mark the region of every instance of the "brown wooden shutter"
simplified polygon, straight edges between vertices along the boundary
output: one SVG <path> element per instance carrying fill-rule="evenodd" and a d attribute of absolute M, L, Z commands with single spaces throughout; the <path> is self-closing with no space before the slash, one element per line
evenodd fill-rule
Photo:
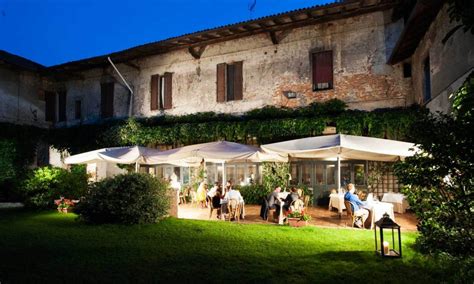
<path fill-rule="evenodd" d="M 59 122 L 66 121 L 66 98 L 67 100 L 66 94 L 67 96 L 66 92 L 59 92 L 58 95 L 58 120 Z"/>
<path fill-rule="evenodd" d="M 166 109 L 171 109 L 172 107 L 172 73 L 165 73 L 164 76 L 164 97 L 163 108 Z"/>
<path fill-rule="evenodd" d="M 52 92 L 45 92 L 45 119 L 46 121 L 55 122 L 56 120 L 56 94 Z"/>
<path fill-rule="evenodd" d="M 113 82 L 111 83 L 105 83 L 101 84 L 101 112 L 102 118 L 106 118 L 113 117 L 113 113 L 114 111 L 113 107 L 114 101 L 114 84 Z"/>
<path fill-rule="evenodd" d="M 243 73 L 242 66 L 243 68 L 243 63 L 244 62 L 240 61 L 234 63 L 234 100 L 242 100 L 243 96 Z"/>
<path fill-rule="evenodd" d="M 150 109 L 151 110 L 157 110 L 158 108 L 158 100 L 159 96 L 158 94 L 159 90 L 158 86 L 159 82 L 159 75 L 152 75 L 151 78 L 151 84 L 150 88 L 151 92 Z"/>
<path fill-rule="evenodd" d="M 312 58 L 313 76 L 313 90 L 320 90 L 329 89 L 333 88 L 333 56 L 332 51 L 324 51 L 322 52 L 314 53 Z"/>
<path fill-rule="evenodd" d="M 217 102 L 225 102 L 226 100 L 226 63 L 220 63 L 222 64 L 217 64 Z"/>

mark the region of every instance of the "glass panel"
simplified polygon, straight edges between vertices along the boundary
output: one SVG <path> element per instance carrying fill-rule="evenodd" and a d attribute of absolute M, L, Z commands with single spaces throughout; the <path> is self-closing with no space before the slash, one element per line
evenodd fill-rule
<path fill-rule="evenodd" d="M 365 185 L 365 165 L 363 164 L 354 164 L 354 181 L 355 185 Z"/>
<path fill-rule="evenodd" d="M 167 166 L 165 166 L 163 170 L 163 178 L 166 180 L 170 180 L 170 178 L 173 172 L 173 167 Z"/>
<path fill-rule="evenodd" d="M 156 169 L 156 176 L 161 179 L 163 179 L 163 166 L 157 166 Z"/>
<path fill-rule="evenodd" d="M 181 168 L 179 167 L 175 167 L 174 166 L 173 171 L 175 174 L 177 178 L 178 179 L 176 180 L 181 182 Z"/>
<path fill-rule="evenodd" d="M 189 174 L 190 168 L 188 167 L 184 167 L 183 166 L 182 171 L 183 184 L 189 184 L 189 177 L 190 179 Z"/>
<path fill-rule="evenodd" d="M 256 182 L 257 172 L 257 165 L 253 164 L 253 165 L 251 164 L 247 166 L 247 180 L 248 184 L 254 184 Z"/>
<path fill-rule="evenodd" d="M 322 164 L 316 164 L 315 167 L 315 184 L 318 185 L 323 185 L 324 183 L 324 178 L 323 174 L 324 170 L 324 165 Z"/>
<path fill-rule="evenodd" d="M 217 168 L 215 164 L 207 163 L 206 166 L 207 180 L 209 185 L 210 185 L 214 184 L 217 180 L 216 181 Z"/>
<path fill-rule="evenodd" d="M 336 166 L 334 165 L 327 165 L 326 168 L 326 184 L 329 185 L 335 185 L 336 183 L 335 178 L 336 170 Z"/>
<path fill-rule="evenodd" d="M 290 184 L 293 185 L 297 185 L 299 182 L 298 167 L 300 166 L 297 164 L 293 163 L 291 164 L 290 165 L 290 169 L 291 179 Z"/>
<path fill-rule="evenodd" d="M 222 165 L 218 165 L 216 168 L 217 172 L 217 181 L 222 184 L 222 177 L 223 179 L 222 174 Z"/>
<path fill-rule="evenodd" d="M 311 185 L 311 171 L 312 165 L 310 164 L 302 164 L 302 183 L 306 185 Z"/>
<path fill-rule="evenodd" d="M 350 164 L 346 163 L 341 163 L 341 186 L 346 188 L 347 184 L 351 183 L 351 175 Z"/>
<path fill-rule="evenodd" d="M 245 178 L 245 165 L 236 165 L 236 178 L 235 183 L 236 185 L 240 185 L 242 186 L 247 185 L 247 182 Z"/>
<path fill-rule="evenodd" d="M 226 168 L 226 180 L 229 181 L 229 180 L 232 181 L 233 184 L 235 184 L 236 178 L 235 170 L 235 166 L 233 165 L 227 165 Z"/>

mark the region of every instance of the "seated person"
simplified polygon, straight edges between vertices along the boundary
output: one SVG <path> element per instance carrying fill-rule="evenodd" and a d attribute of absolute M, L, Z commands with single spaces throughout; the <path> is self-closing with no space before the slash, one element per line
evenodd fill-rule
<path fill-rule="evenodd" d="M 276 209 L 278 213 L 279 212 L 280 206 L 278 203 L 278 200 L 280 200 L 279 196 L 280 190 L 281 192 L 281 187 L 276 187 L 274 191 L 267 196 L 268 205 L 268 209 Z"/>
<path fill-rule="evenodd" d="M 285 198 L 284 202 L 285 203 L 283 207 L 286 211 L 288 211 L 292 202 L 300 198 L 299 197 L 296 187 L 292 187 L 290 191 L 291 191 L 291 193 L 287 195 L 286 200 Z"/>
<path fill-rule="evenodd" d="M 238 201 L 239 203 L 243 203 L 244 201 L 242 196 L 239 191 L 232 188 L 231 188 L 226 195 L 225 199 L 229 200 L 234 199 Z"/>
<path fill-rule="evenodd" d="M 354 215 L 360 217 L 358 216 L 362 217 L 362 222 L 356 222 L 355 225 L 360 228 L 362 228 L 370 213 L 368 209 L 361 207 L 367 205 L 359 199 L 357 195 L 354 194 L 355 190 L 355 186 L 351 183 L 349 184 L 348 185 L 348 193 L 347 191 L 343 198 L 351 203 L 352 210 Z"/>

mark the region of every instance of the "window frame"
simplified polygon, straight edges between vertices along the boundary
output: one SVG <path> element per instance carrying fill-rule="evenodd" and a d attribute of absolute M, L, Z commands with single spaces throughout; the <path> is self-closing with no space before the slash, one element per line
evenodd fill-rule
<path fill-rule="evenodd" d="M 326 49 L 324 50 L 312 50 L 310 53 L 311 78 L 312 84 L 312 91 L 314 92 L 331 90 L 334 89 L 334 54 L 333 49 Z M 327 87 L 317 87 L 317 82 L 316 78 L 317 76 L 315 72 L 317 72 L 316 68 L 318 67 L 317 63 L 315 66 L 315 61 L 318 61 L 314 58 L 319 54 L 327 54 L 330 53 L 330 57 L 331 73 L 330 75 L 331 79 Z"/>

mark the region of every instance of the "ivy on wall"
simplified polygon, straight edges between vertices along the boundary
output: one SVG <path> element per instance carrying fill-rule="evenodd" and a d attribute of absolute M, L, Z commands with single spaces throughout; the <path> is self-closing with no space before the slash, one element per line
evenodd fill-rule
<path fill-rule="evenodd" d="M 293 109 L 270 107 L 253 110 L 242 115 L 221 114 L 209 112 L 180 116 L 164 116 L 141 119 L 137 118 L 119 121 L 111 121 L 98 125 L 91 125 L 51 130 L 48 136 L 50 144 L 59 149 L 77 153 L 102 147 L 133 145 L 151 146 L 166 145 L 178 146 L 222 140 L 251 144 L 261 144 L 311 136 L 321 135 L 326 126 L 337 126 L 337 133 L 401 140 L 405 140 L 407 131 L 412 123 L 428 112 L 419 107 L 376 110 L 371 112 L 352 110 L 346 110 L 346 105 L 340 100 L 331 100 L 324 103 L 315 103 L 303 108 Z"/>

